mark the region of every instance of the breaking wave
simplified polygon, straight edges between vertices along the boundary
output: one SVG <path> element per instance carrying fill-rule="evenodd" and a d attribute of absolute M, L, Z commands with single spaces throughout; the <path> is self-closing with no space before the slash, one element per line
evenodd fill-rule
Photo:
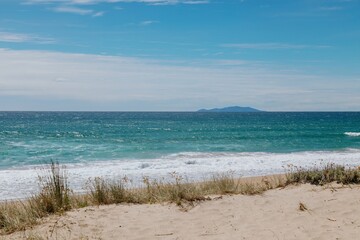
<path fill-rule="evenodd" d="M 162 157 L 153 159 L 138 159 L 68 164 L 66 166 L 70 187 L 76 191 L 83 191 L 86 181 L 90 178 L 99 176 L 110 179 L 118 178 L 126 176 L 132 180 L 134 184 L 139 186 L 142 182 L 143 176 L 147 176 L 151 178 L 168 178 L 172 172 L 176 172 L 190 180 L 202 180 L 216 173 L 232 171 L 238 176 L 255 176 L 271 174 L 284 173 L 289 165 L 301 166 L 306 168 L 319 164 L 333 163 L 348 166 L 360 166 L 360 149 L 345 149 L 340 151 L 310 151 L 286 153 L 247 152 L 243 153 L 209 152 L 183 152 L 175 154 L 166 155 Z M 37 177 L 45 172 L 40 168 L 44 167 L 38 165 L 19 168 L 14 168 L 0 171 L 0 177 L 1 181 L 0 190 L 0 200 L 9 199 L 21 198 L 30 196 L 38 191 Z"/>
<path fill-rule="evenodd" d="M 360 137 L 360 132 L 345 132 L 344 134 L 348 136 L 355 137 Z"/>

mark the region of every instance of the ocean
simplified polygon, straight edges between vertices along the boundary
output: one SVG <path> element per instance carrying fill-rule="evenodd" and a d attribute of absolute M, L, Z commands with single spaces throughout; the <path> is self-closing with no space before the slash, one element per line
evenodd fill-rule
<path fill-rule="evenodd" d="M 360 112 L 295 112 L 225 113 L 169 112 L 0 112 L 0 200 L 28 197 L 38 190 L 37 176 L 43 173 L 43 166 L 51 161 L 55 161 L 65 165 L 71 187 L 77 191 L 82 191 L 88 179 L 98 176 L 111 179 L 127 176 L 136 184 L 140 184 L 143 176 L 166 179 L 171 172 L 176 172 L 190 180 L 202 180 L 216 173 L 231 172 L 238 176 L 254 176 L 267 174 L 282 173 L 291 165 L 307 167 L 331 162 L 349 166 L 360 166 Z"/>

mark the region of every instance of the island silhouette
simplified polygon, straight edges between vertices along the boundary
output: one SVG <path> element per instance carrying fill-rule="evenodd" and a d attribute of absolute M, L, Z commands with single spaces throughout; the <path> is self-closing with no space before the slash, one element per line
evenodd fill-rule
<path fill-rule="evenodd" d="M 220 108 L 206 109 L 201 109 L 196 112 L 262 112 L 264 111 L 260 110 L 250 107 L 249 107 L 231 106 L 229 107 Z"/>

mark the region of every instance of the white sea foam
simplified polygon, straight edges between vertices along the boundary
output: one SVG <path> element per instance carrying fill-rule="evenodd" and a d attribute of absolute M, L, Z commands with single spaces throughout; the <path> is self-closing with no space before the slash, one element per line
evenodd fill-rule
<path fill-rule="evenodd" d="M 348 136 L 355 137 L 360 137 L 360 132 L 345 132 L 344 134 Z"/>
<path fill-rule="evenodd" d="M 82 191 L 87 180 L 93 177 L 100 176 L 105 178 L 112 179 L 126 176 L 131 179 L 135 185 L 141 185 L 143 175 L 152 178 L 167 178 L 171 172 L 175 171 L 191 180 L 201 180 L 214 174 L 223 172 L 232 171 L 238 176 L 255 176 L 269 174 L 281 173 L 285 172 L 287 166 L 291 164 L 296 166 L 309 167 L 319 164 L 334 163 L 349 166 L 356 166 L 360 165 L 360 149 L 347 149 L 342 151 L 313 151 L 290 153 L 265 153 L 261 152 L 251 153 L 228 153 L 210 152 L 206 153 L 190 152 L 186 152 L 168 155 L 161 158 L 143 160 L 125 160 L 97 162 L 91 162 L 66 165 L 70 186 L 76 191 Z M 38 191 L 37 176 L 44 173 L 40 166 L 30 166 L 32 167 L 3 170 L 0 171 L 0 200 L 28 197 Z"/>

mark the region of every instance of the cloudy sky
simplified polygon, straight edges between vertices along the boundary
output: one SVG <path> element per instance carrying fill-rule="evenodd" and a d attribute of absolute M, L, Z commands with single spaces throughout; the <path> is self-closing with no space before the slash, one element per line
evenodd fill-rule
<path fill-rule="evenodd" d="M 360 111 L 360 0 L 125 0 L 0 0 L 0 110 L 96 110 L 127 111 L 190 111 L 198 109 L 236 105 L 249 106 L 271 111 Z"/>

